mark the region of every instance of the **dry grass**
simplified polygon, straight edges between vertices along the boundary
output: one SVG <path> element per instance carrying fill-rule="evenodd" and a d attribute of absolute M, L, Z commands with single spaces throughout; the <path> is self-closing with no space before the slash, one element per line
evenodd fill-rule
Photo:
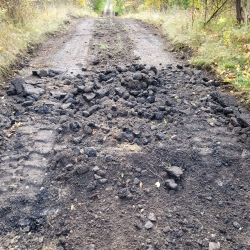
<path fill-rule="evenodd" d="M 61 4 L 53 5 L 51 4 L 47 6 L 34 8 L 30 10 L 28 5 L 22 16 L 16 15 L 16 20 L 14 20 L 7 15 L 6 11 L 0 11 L 0 28 L 1 32 L 0 41 L 0 79 L 9 75 L 9 70 L 17 61 L 19 55 L 26 53 L 28 48 L 41 43 L 47 38 L 46 34 L 50 34 L 62 30 L 65 26 L 65 22 L 69 20 L 72 16 L 76 17 L 91 16 L 89 15 L 96 16 L 93 12 L 86 8 L 82 8 L 76 5 L 70 4 Z"/>
<path fill-rule="evenodd" d="M 244 26 L 240 27 L 236 24 L 230 13 L 213 21 L 205 29 L 202 22 L 202 16 L 196 15 L 194 24 L 189 11 L 177 9 L 172 9 L 165 13 L 155 12 L 143 12 L 126 16 L 129 17 L 140 19 L 152 24 L 161 29 L 161 30 L 173 43 L 181 46 L 186 45 L 192 48 L 194 53 L 190 61 L 193 65 L 205 68 L 211 68 L 217 72 L 218 74 L 224 81 L 232 83 L 236 91 L 240 91 L 249 93 L 250 87 L 250 29 Z M 248 102 L 250 99 L 250 94 L 247 94 Z"/>

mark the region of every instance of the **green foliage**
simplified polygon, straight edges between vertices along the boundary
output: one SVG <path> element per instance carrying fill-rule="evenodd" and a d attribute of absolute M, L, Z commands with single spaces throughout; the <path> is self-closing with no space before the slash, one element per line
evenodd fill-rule
<path fill-rule="evenodd" d="M 114 3 L 114 10 L 117 14 L 118 12 L 118 15 L 123 15 L 125 12 L 125 0 L 115 0 L 113 1 Z"/>
<path fill-rule="evenodd" d="M 103 11 L 105 4 L 105 0 L 91 0 L 91 6 L 95 12 L 100 13 Z"/>

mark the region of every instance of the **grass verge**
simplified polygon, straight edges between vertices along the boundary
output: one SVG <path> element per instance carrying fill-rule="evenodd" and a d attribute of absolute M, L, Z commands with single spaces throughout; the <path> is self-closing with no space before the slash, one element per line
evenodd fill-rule
<path fill-rule="evenodd" d="M 20 58 L 31 49 L 42 43 L 48 38 L 48 34 L 52 34 L 65 28 L 65 24 L 73 17 L 78 18 L 86 16 L 95 16 L 96 14 L 88 8 L 79 7 L 78 5 L 70 4 L 51 4 L 42 8 L 32 8 L 32 15 L 28 15 L 23 18 L 21 22 L 15 21 L 9 18 L 4 11 L 0 9 L 0 28 L 1 32 L 0 39 L 0 79 L 2 79 L 9 76 L 11 68 L 17 63 L 20 62 Z"/>
<path fill-rule="evenodd" d="M 226 83 L 231 83 L 234 89 L 231 93 L 235 91 L 243 97 L 250 103 L 250 43 L 250 27 L 237 25 L 232 17 L 235 13 L 229 13 L 223 17 L 215 19 L 209 25 L 204 28 L 201 17 L 198 12 L 193 23 L 189 10 L 171 9 L 165 13 L 159 12 L 143 12 L 135 14 L 130 14 L 125 17 L 140 19 L 147 22 L 161 29 L 162 33 L 166 35 L 170 39 L 172 43 L 176 45 L 180 48 L 184 46 L 188 46 L 193 50 L 193 55 L 190 61 L 193 65 L 203 68 L 209 68 L 216 72 L 221 79 Z"/>

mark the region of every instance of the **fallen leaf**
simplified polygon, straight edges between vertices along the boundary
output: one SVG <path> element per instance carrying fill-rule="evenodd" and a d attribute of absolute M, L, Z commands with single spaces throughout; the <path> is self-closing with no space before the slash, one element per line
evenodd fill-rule
<path fill-rule="evenodd" d="M 140 182 L 139 187 L 142 188 L 143 186 L 142 182 Z"/>
<path fill-rule="evenodd" d="M 73 204 L 71 206 L 71 210 L 74 210 L 75 208 Z"/>

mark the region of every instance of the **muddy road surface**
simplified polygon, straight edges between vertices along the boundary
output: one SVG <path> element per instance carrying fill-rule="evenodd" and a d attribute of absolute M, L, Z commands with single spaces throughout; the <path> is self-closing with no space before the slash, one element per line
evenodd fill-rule
<path fill-rule="evenodd" d="M 59 250 L 184 250 L 204 249 L 215 250 L 250 249 L 250 129 L 250 116 L 237 102 L 234 96 L 225 93 L 217 80 L 208 78 L 205 73 L 179 61 L 167 51 L 164 43 L 153 29 L 138 21 L 113 18 L 82 19 L 64 35 L 46 43 L 39 52 L 39 56 L 31 60 L 21 75 L 10 80 L 1 97 L 0 130 L 0 249 Z"/>

